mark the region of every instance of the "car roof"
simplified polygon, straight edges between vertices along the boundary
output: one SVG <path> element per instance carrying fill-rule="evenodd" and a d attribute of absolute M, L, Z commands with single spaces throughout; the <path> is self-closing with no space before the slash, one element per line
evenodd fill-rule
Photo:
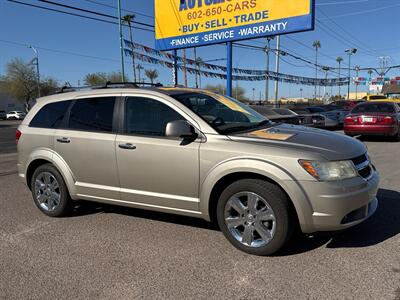
<path fill-rule="evenodd" d="M 73 99 L 82 97 L 87 96 L 94 96 L 98 95 L 100 96 L 105 94 L 109 95 L 110 94 L 133 93 L 143 93 L 147 94 L 152 95 L 162 94 L 170 96 L 181 94 L 194 93 L 201 93 L 211 95 L 216 95 L 216 93 L 206 90 L 193 88 L 177 87 L 148 87 L 132 88 L 134 87 L 127 88 L 121 87 L 123 88 L 96 88 L 90 89 L 74 90 L 55 94 L 43 97 L 37 99 L 40 103 L 47 102 L 60 101 L 68 99 Z"/>

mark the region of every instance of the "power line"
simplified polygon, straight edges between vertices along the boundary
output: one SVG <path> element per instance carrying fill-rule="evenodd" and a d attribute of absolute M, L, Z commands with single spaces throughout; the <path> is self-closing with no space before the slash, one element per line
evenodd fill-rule
<path fill-rule="evenodd" d="M 111 8 L 116 10 L 119 9 L 115 6 L 111 6 L 113 5 L 106 4 L 91 0 L 84 0 L 84 1 L 95 4 L 101 6 Z M 125 9 L 123 9 L 121 10 L 132 14 L 133 14 L 149 18 L 154 19 L 154 16 L 148 15 L 142 13 L 129 10 Z"/>
<path fill-rule="evenodd" d="M 110 18 L 119 20 L 118 19 L 118 17 L 102 13 L 90 10 L 77 7 L 63 4 L 47 0 L 37 0 L 37 1 L 49 4 L 51 5 L 58 6 L 70 9 L 88 13 L 96 15 Z M 149 24 L 141 22 L 136 21 L 132 21 L 132 23 L 140 25 L 147 27 L 154 28 L 154 25 Z"/>
<path fill-rule="evenodd" d="M 333 16 L 330 18 L 341 18 L 351 16 L 366 14 L 373 12 L 374 12 L 387 9 L 390 8 L 399 7 L 400 5 L 400 4 L 396 4 L 392 5 L 384 6 L 372 9 L 350 13 Z M 324 20 L 323 18 L 322 20 Z"/>
<path fill-rule="evenodd" d="M 106 20 L 94 17 L 87 16 L 79 14 L 56 9 L 52 8 L 45 7 L 33 4 L 23 2 L 15 0 L 6 0 L 9 2 L 13 3 L 27 6 L 41 9 L 45 10 L 59 13 L 73 16 L 87 19 L 101 22 L 111 24 L 118 25 L 118 23 L 116 22 Z M 135 26 L 131 26 L 132 28 L 144 31 L 150 32 L 154 32 L 154 30 L 148 29 Z M 124 26 L 128 26 L 129 25 L 123 24 Z"/>

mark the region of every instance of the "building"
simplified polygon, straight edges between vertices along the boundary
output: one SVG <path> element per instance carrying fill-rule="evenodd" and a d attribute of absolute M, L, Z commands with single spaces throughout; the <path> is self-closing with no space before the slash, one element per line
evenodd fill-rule
<path fill-rule="evenodd" d="M 384 85 L 382 90 L 382 94 L 386 95 L 389 98 L 400 98 L 400 85 L 396 84 L 390 84 L 388 85 Z"/>
<path fill-rule="evenodd" d="M 1 81 L 0 83 L 0 110 L 3 110 L 7 112 L 10 111 L 16 110 L 20 110 L 24 111 L 24 104 L 13 99 L 10 95 L 5 92 Z"/>

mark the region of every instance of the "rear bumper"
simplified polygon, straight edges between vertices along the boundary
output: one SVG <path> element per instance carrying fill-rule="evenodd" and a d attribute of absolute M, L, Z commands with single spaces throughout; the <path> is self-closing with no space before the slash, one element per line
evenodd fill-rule
<path fill-rule="evenodd" d="M 338 182 L 300 182 L 306 192 L 312 208 L 312 211 L 306 219 L 305 224 L 300 224 L 303 232 L 308 233 L 319 231 L 332 231 L 346 229 L 362 222 L 371 216 L 376 210 L 378 206 L 377 194 L 380 177 L 378 172 L 375 171 L 368 181 L 360 177 L 350 179 Z"/>
<path fill-rule="evenodd" d="M 398 130 L 397 126 L 395 125 L 345 125 L 344 127 L 344 131 L 346 134 L 357 135 L 375 135 L 392 136 L 396 134 Z"/>

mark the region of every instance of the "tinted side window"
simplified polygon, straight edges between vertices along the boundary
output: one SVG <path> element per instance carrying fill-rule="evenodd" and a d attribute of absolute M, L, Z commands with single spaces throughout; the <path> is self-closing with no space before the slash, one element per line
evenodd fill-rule
<path fill-rule="evenodd" d="M 29 127 L 52 128 L 58 128 L 60 125 L 66 113 L 71 101 L 62 101 L 48 104 L 41 108 L 37 114 L 34 117 L 30 123 Z"/>
<path fill-rule="evenodd" d="M 184 118 L 174 110 L 168 106 L 158 101 L 147 98 L 131 97 L 126 100 L 125 125 L 125 132 L 129 134 L 133 134 L 155 136 L 165 136 L 165 132 L 167 123 L 176 120 L 184 120 Z"/>
<path fill-rule="evenodd" d="M 115 98 L 113 97 L 104 97 L 100 98 L 81 99 L 77 100 L 76 101 L 71 109 L 69 121 L 68 128 L 73 129 L 90 131 L 111 132 L 112 128 Z"/>

